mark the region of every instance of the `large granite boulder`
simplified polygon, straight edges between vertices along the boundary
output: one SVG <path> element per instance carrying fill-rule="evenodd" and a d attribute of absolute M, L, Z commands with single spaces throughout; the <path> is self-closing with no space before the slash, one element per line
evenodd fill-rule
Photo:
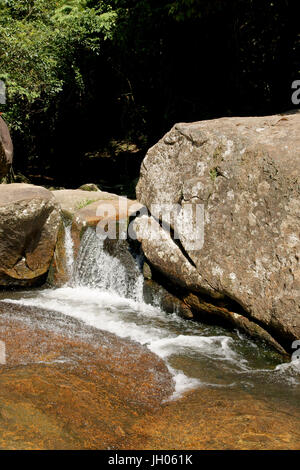
<path fill-rule="evenodd" d="M 150 218 L 144 215 L 135 222 L 136 231 L 146 256 L 152 265 L 172 281 L 192 292 L 231 299 L 242 307 L 244 315 L 268 331 L 288 349 L 294 339 L 300 338 L 300 168 L 300 114 L 288 114 L 266 117 L 228 118 L 185 124 L 177 124 L 147 154 L 142 165 L 137 191 L 138 200 L 152 212 Z M 196 235 L 192 228 L 195 221 L 192 217 L 184 227 L 168 216 L 167 204 L 179 204 L 178 208 L 204 206 L 204 242 L 202 248 L 193 249 L 193 239 Z M 171 228 L 179 233 L 180 240 L 175 240 L 172 231 L 164 230 L 164 222 L 171 221 Z M 163 236 L 147 237 L 149 221 L 154 232 L 164 232 Z M 154 204 L 165 205 L 159 211 Z"/>
<path fill-rule="evenodd" d="M 51 192 L 44 188 L 21 183 L 19 184 L 0 185 L 0 286 L 32 286 L 42 281 L 49 268 L 54 252 L 60 220 L 59 208 Z"/>
<path fill-rule="evenodd" d="M 4 177 L 8 172 L 12 164 L 13 154 L 13 146 L 9 131 L 7 126 L 4 120 L 0 117 L 0 179 Z"/>

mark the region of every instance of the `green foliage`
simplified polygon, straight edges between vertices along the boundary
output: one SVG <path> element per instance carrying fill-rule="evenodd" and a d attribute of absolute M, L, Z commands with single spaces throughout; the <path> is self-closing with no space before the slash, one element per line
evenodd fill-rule
<path fill-rule="evenodd" d="M 215 181 L 218 175 L 218 173 L 217 168 L 212 168 L 210 171 L 210 176 L 213 182 L 214 181 Z"/>
<path fill-rule="evenodd" d="M 2 9 L 0 19 L 0 79 L 5 81 L 7 88 L 9 112 L 5 116 L 12 128 L 24 131 L 26 120 L 30 120 L 32 113 L 46 113 L 50 105 L 69 82 L 80 90 L 84 90 L 84 82 L 78 63 L 78 56 L 89 51 L 99 55 L 101 48 L 101 43 L 111 37 L 116 16 L 114 12 L 105 6 L 101 9 L 101 1 L 97 9 L 86 7 L 86 1 L 80 0 L 2 0 L 1 5 Z"/>
<path fill-rule="evenodd" d="M 143 150 L 156 141 L 176 122 L 206 119 L 229 115 L 270 114 L 285 111 L 291 107 L 291 83 L 298 78 L 300 45 L 297 11 L 292 0 L 152 0 L 0 0 L 0 78 L 7 84 L 8 102 L 0 107 L 13 132 L 15 148 L 14 168 L 28 176 L 31 181 L 42 176 L 52 177 L 56 184 L 64 185 L 68 174 L 68 184 L 78 186 L 88 180 L 97 182 L 97 176 L 106 165 L 104 158 L 99 159 L 99 166 L 85 158 L 86 154 L 104 154 L 109 142 L 126 141 L 135 144 Z M 112 151 L 120 170 L 111 177 L 117 179 L 122 167 L 128 182 L 138 176 L 139 165 L 128 166 Z M 216 179 L 216 172 L 212 170 L 211 179 Z"/>
<path fill-rule="evenodd" d="M 85 199 L 85 200 L 80 201 L 76 206 L 76 210 L 79 210 L 93 203 L 94 202 L 96 201 L 94 200 Z"/>

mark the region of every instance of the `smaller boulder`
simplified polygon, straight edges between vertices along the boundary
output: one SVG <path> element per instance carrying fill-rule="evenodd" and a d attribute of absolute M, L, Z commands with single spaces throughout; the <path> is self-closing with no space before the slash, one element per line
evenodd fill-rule
<path fill-rule="evenodd" d="M 49 269 L 55 248 L 59 226 L 61 221 L 59 208 L 52 193 L 45 188 L 21 183 L 0 185 L 0 286 L 32 286 L 41 283 Z"/>

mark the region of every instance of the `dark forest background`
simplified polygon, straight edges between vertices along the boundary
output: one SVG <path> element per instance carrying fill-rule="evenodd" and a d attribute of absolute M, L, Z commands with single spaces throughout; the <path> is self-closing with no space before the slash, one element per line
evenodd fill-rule
<path fill-rule="evenodd" d="M 0 77 L 7 85 L 7 103 L 0 108 L 11 129 L 15 147 L 14 176 L 16 181 L 25 181 L 52 186 L 76 187 L 80 184 L 94 182 L 104 189 L 112 189 L 120 193 L 132 193 L 142 159 L 147 149 L 177 122 L 195 121 L 233 115 L 264 115 L 283 112 L 295 108 L 291 101 L 292 82 L 300 78 L 300 52 L 298 2 L 289 0 L 111 0 L 105 1 L 83 0 L 0 0 Z"/>

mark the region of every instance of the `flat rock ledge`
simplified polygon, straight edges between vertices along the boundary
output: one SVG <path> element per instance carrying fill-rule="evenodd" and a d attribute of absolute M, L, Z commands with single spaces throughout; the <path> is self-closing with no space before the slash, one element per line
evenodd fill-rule
<path fill-rule="evenodd" d="M 0 340 L 5 342 L 6 364 L 0 364 L 0 449 L 100 449 L 121 448 L 125 445 L 134 447 L 134 439 L 137 433 L 133 430 L 135 422 L 146 414 L 155 412 L 162 402 L 172 395 L 174 387 L 172 378 L 165 364 L 145 347 L 133 342 L 90 327 L 80 321 L 52 311 L 0 302 Z"/>

